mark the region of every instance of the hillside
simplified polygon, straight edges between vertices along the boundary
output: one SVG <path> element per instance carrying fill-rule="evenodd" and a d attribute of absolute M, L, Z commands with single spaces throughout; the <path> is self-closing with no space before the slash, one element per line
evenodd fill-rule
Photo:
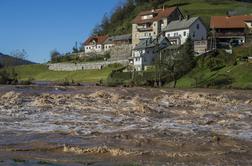
<path fill-rule="evenodd" d="M 100 24 L 96 26 L 93 30 L 93 34 L 103 34 L 116 35 L 120 34 L 131 33 L 131 29 L 132 27 L 131 22 L 133 19 L 140 11 L 155 8 L 161 8 L 164 6 L 166 7 L 179 6 L 181 10 L 184 15 L 197 16 L 201 16 L 204 21 L 206 25 L 209 25 L 209 21 L 211 16 L 216 15 L 225 15 L 229 11 L 236 15 L 241 14 L 247 14 L 252 13 L 252 3 L 233 0 L 224 0 L 220 1 L 216 0 L 161 0 L 153 0 L 150 3 L 149 0 L 135 0 L 135 3 L 133 3 L 133 0 L 126 0 L 125 3 L 117 7 L 115 11 L 108 16 L 106 14 Z"/>
<path fill-rule="evenodd" d="M 225 88 L 246 89 L 252 89 L 252 64 L 246 63 L 242 63 L 240 64 L 227 66 L 219 70 L 213 71 L 210 70 L 206 68 L 198 68 L 200 67 L 195 68 L 189 73 L 178 80 L 176 88 L 191 88 L 198 87 L 202 88 L 206 87 L 221 88 Z M 173 82 L 167 86 L 171 87 L 173 83 Z M 196 83 L 196 77 L 198 80 L 197 86 Z"/>
<path fill-rule="evenodd" d="M 25 65 L 28 64 L 34 64 L 33 62 L 26 60 L 16 58 L 8 55 L 3 55 L 5 54 L 0 53 L 0 67 L 11 66 Z"/>
<path fill-rule="evenodd" d="M 233 49 L 233 55 L 227 55 L 221 51 L 216 55 L 211 55 L 203 57 L 198 57 L 197 64 L 195 68 L 177 81 L 177 88 L 189 88 L 198 87 L 202 88 L 206 87 L 215 88 L 224 88 L 247 89 L 252 89 L 252 63 L 248 62 L 245 60 L 240 60 L 252 54 L 252 47 L 237 47 Z M 168 85 L 168 86 L 172 86 L 173 82 Z"/>
<path fill-rule="evenodd" d="M 68 71 L 49 71 L 47 65 L 37 64 L 33 64 L 35 65 L 26 65 L 16 66 L 15 69 L 16 74 L 17 72 L 18 79 L 23 81 L 25 80 L 29 80 L 31 79 L 35 81 L 43 81 L 62 82 L 66 81 L 83 82 L 97 82 L 101 80 L 105 80 L 112 70 L 117 68 L 117 66 L 113 66 L 107 67 L 101 70 L 95 70 L 75 71 L 72 72 Z M 11 73 L 12 69 L 11 67 L 7 70 Z"/>

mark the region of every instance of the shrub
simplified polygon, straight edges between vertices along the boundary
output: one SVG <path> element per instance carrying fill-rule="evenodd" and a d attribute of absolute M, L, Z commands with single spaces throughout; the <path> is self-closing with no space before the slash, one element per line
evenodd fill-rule
<path fill-rule="evenodd" d="M 11 72 L 7 72 L 6 70 L 2 70 L 0 73 L 0 84 L 16 84 L 18 83 L 17 76 L 17 72 L 16 74 L 14 67 Z"/>

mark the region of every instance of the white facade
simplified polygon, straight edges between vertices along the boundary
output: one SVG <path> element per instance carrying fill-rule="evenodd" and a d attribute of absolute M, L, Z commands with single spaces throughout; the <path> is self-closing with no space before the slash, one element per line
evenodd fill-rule
<path fill-rule="evenodd" d="M 165 36 L 169 39 L 172 44 L 181 45 L 183 45 L 186 41 L 189 36 L 191 37 L 192 41 L 202 40 L 206 40 L 207 38 L 207 30 L 205 26 L 201 21 L 200 19 L 197 19 L 189 28 L 176 30 L 169 31 L 165 32 Z"/>
<path fill-rule="evenodd" d="M 103 45 L 99 44 L 97 45 L 85 45 L 85 53 L 96 52 L 98 53 L 103 51 Z"/>
<path fill-rule="evenodd" d="M 113 44 L 105 44 L 104 47 L 104 51 L 108 51 L 115 45 Z"/>
<path fill-rule="evenodd" d="M 134 50 L 132 54 L 133 54 L 133 63 L 135 67 L 136 70 L 139 71 L 144 70 L 144 66 L 146 66 L 154 64 L 156 55 L 157 55 L 155 51 L 154 47 L 150 48 L 148 48 L 141 50 Z"/>
<path fill-rule="evenodd" d="M 171 45 L 168 39 L 164 37 L 160 37 L 159 41 L 156 40 L 158 39 L 153 39 L 150 43 L 143 46 L 143 45 L 138 46 L 132 51 L 133 63 L 136 70 L 139 71 L 145 70 L 145 67 L 153 65 L 155 62 L 156 57 L 158 57 L 161 50 L 164 49 L 170 45 Z M 142 41 L 143 42 L 139 44 L 143 44 L 146 42 Z"/>

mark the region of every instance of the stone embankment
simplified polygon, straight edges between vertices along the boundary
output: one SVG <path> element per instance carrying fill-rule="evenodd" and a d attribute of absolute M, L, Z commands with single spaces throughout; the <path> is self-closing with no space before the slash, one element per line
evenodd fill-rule
<path fill-rule="evenodd" d="M 106 66 L 110 64 L 119 63 L 125 65 L 129 64 L 128 63 L 128 60 L 119 60 L 115 61 L 105 61 L 93 63 L 58 63 L 48 64 L 48 69 L 54 71 L 71 71 L 86 70 L 97 69 L 101 69 Z"/>

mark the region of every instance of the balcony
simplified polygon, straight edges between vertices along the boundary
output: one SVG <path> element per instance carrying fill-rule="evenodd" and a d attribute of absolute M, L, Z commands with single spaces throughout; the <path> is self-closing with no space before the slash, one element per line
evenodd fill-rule
<path fill-rule="evenodd" d="M 151 26 L 138 26 L 137 29 L 139 32 L 152 31 L 153 31 L 153 27 Z"/>
<path fill-rule="evenodd" d="M 243 32 L 217 32 L 215 33 L 216 37 L 221 37 L 234 36 L 245 36 L 245 33 Z"/>

